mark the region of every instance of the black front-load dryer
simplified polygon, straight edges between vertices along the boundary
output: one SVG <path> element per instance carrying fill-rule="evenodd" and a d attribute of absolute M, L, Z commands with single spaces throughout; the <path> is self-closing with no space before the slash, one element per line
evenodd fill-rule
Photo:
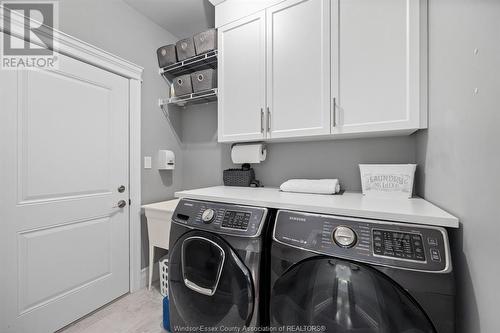
<path fill-rule="evenodd" d="M 278 211 L 274 228 L 271 256 L 271 305 L 270 320 L 272 329 L 277 332 L 318 331 L 337 333 L 351 332 L 376 333 L 454 333 L 454 312 L 455 292 L 447 234 L 444 228 L 374 220 L 359 219 L 284 211 Z"/>
<path fill-rule="evenodd" d="M 170 242 L 168 279 L 171 329 L 175 332 L 195 332 L 206 331 L 215 332 L 240 331 L 244 329 L 266 326 L 269 311 L 261 306 L 269 303 L 268 295 L 269 257 L 265 257 L 265 247 L 264 236 L 270 237 L 270 221 L 271 215 L 265 208 L 243 206 L 182 199 L 179 203 L 173 215 L 170 236 Z M 262 283 L 266 283 L 266 288 L 261 288 Z"/>

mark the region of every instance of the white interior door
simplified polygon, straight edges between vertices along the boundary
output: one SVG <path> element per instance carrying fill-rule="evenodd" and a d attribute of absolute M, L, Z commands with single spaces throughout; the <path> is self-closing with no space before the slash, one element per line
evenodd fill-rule
<path fill-rule="evenodd" d="M 218 63 L 218 83 L 219 87 L 218 106 L 218 138 L 220 142 L 229 141 L 262 140 L 265 136 L 264 121 L 265 96 L 266 92 L 265 87 L 266 56 L 265 49 L 265 11 L 258 13 L 229 24 L 218 29 L 219 56 Z"/>
<path fill-rule="evenodd" d="M 267 97 L 270 115 L 270 138 L 280 138 L 330 134 L 330 106 L 330 0 L 288 0 L 267 9 Z"/>
<path fill-rule="evenodd" d="M 0 332 L 53 332 L 129 291 L 128 137 L 128 80 L 122 77 L 62 55 L 58 55 L 60 68 L 56 70 L 2 71 L 0 75 L 0 93 L 1 217 L 0 227 L 2 314 Z M 126 208 L 114 208 L 119 200 L 126 200 Z M 127 188 L 120 194 L 117 189 L 121 184 Z"/>

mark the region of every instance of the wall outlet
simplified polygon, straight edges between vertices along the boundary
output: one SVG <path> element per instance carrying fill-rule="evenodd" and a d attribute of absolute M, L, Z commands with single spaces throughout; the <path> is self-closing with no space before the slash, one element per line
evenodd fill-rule
<path fill-rule="evenodd" d="M 150 156 L 144 156 L 144 169 L 151 169 L 152 167 L 152 157 Z"/>

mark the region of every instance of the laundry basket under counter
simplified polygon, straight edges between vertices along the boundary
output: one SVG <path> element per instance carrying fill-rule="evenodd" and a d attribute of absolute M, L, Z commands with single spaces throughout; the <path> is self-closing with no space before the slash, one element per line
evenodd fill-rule
<path fill-rule="evenodd" d="M 144 205 L 141 207 L 144 209 L 147 221 L 149 245 L 149 289 L 151 289 L 154 261 L 154 253 L 155 247 L 157 247 L 169 250 L 169 236 L 172 216 L 179 201 L 179 199 L 176 199 L 167 201 Z"/>

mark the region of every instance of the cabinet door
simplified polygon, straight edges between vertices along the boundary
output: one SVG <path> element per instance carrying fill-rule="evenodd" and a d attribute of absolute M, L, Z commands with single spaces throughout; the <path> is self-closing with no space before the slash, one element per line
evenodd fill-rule
<path fill-rule="evenodd" d="M 265 138 L 264 123 L 265 93 L 265 11 L 256 14 L 234 22 L 218 29 L 219 55 L 218 65 L 219 85 L 218 108 L 218 137 L 220 142 L 254 140 Z"/>
<path fill-rule="evenodd" d="M 333 134 L 343 133 L 398 132 L 410 132 L 426 126 L 427 114 L 426 87 L 427 55 L 425 0 L 334 0 L 332 6 L 332 95 L 335 99 Z"/>
<path fill-rule="evenodd" d="M 330 108 L 330 0 L 289 0 L 267 9 L 267 56 L 268 64 L 267 76 L 268 118 L 269 138 L 279 138 L 329 134 L 331 113 Z"/>

